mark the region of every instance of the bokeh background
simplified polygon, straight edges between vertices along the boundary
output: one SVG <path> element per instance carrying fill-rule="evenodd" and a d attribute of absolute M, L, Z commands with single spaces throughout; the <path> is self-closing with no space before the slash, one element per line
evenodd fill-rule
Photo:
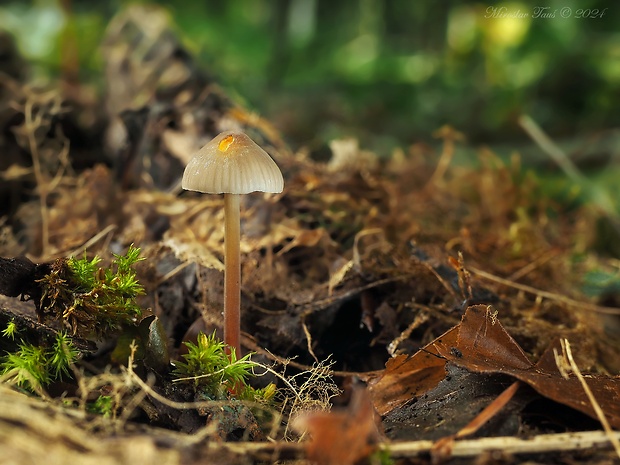
<path fill-rule="evenodd" d="M 516 121 L 521 114 L 528 114 L 558 142 L 584 148 L 592 137 L 606 137 L 620 124 L 620 4 L 598 0 L 548 0 L 544 2 L 494 2 L 383 0 L 189 0 L 181 2 L 150 2 L 166 8 L 180 38 L 201 64 L 240 102 L 274 122 L 293 146 L 317 146 L 334 137 L 351 136 L 359 138 L 361 145 L 387 155 L 394 147 L 431 139 L 432 131 L 447 123 L 465 133 L 470 142 L 517 148 L 528 139 Z M 80 66 L 80 80 L 102 86 L 100 43 L 110 18 L 131 2 L 103 1 L 42 0 L 5 2 L 0 5 L 0 27 L 12 37 L 20 53 L 28 62 L 33 79 L 57 75 L 68 52 L 66 37 L 78 36 L 77 50 Z M 614 154 L 613 143 L 609 153 L 602 154 L 605 162 Z"/>

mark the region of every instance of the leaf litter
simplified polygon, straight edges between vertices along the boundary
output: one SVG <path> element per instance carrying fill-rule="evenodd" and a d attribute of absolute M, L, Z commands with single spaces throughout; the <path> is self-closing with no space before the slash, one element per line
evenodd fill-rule
<path fill-rule="evenodd" d="M 464 314 L 461 323 L 437 338 L 411 357 L 401 355 L 389 361 L 385 370 L 377 380 L 371 383 L 371 390 L 377 411 L 384 415 L 398 407 L 415 400 L 436 387 L 446 376 L 446 363 L 452 364 L 474 373 L 503 374 L 521 380 L 545 397 L 574 408 L 596 419 L 596 413 L 577 377 L 564 377 L 555 360 L 559 344 L 553 343 L 536 363 L 532 363 L 522 349 L 506 331 L 490 307 L 482 305 L 469 307 Z M 620 376 L 588 375 L 587 382 L 595 398 L 601 399 L 605 406 L 604 411 L 611 425 L 618 428 L 620 424 Z M 454 384 L 460 384 L 461 380 L 454 378 Z"/>
<path fill-rule="evenodd" d="M 428 442 L 452 437 L 449 451 L 432 452 L 444 460 L 462 453 L 464 430 L 480 439 L 478 454 L 494 449 L 482 441 L 503 434 L 507 451 L 522 438 L 546 438 L 559 450 L 554 434 L 599 428 L 595 408 L 575 373 L 564 377 L 553 353 L 562 353 L 557 341 L 570 340 L 588 387 L 612 427 L 619 428 L 617 309 L 586 298 L 580 291 L 582 275 L 592 270 L 614 273 L 614 260 L 590 253 L 599 212 L 587 205 L 567 208 L 545 194 L 541 180 L 521 166 L 517 154 L 506 161 L 484 147 L 466 164 L 458 161 L 466 139 L 448 126 L 437 132 L 439 147 L 418 143 L 382 159 L 350 139 L 328 141 L 331 157 L 325 163 L 307 149 L 290 150 L 270 123 L 234 103 L 209 75 L 200 70 L 171 30 L 170 19 L 158 9 L 134 6 L 119 14 L 110 24 L 103 46 L 107 92 L 101 97 L 85 84 L 67 95 L 54 87 L 38 88 L 4 73 L 0 81 L 0 124 L 10 137 L 2 139 L 0 257 L 27 255 L 35 266 L 82 254 L 99 255 L 106 266 L 132 243 L 141 248 L 145 259 L 136 269 L 145 293 L 138 302 L 147 312 L 142 330 L 97 342 L 78 332 L 75 336 L 82 354 L 70 378 L 43 392 L 46 404 L 1 385 L 12 408 L 0 409 L 0 442 L 17 461 L 38 461 L 53 454 L 66 462 L 151 463 L 154 456 L 162 463 L 249 463 L 309 457 L 321 463 L 356 463 L 375 451 L 391 454 L 398 460 L 430 460 Z M 224 129 L 242 129 L 273 155 L 285 174 L 286 191 L 274 196 L 248 196 L 242 211 L 242 344 L 256 352 L 258 386 L 278 382 L 283 408 L 264 431 L 269 443 L 252 446 L 232 441 L 247 438 L 241 424 L 233 425 L 223 443 L 214 423 L 196 413 L 197 400 L 187 391 L 170 383 L 166 370 L 139 357 L 126 367 L 132 337 L 158 351 L 163 343 L 174 360 L 199 327 L 209 334 L 221 330 L 223 201 L 180 192 L 179 180 L 190 153 Z M 0 322 L 15 321 L 22 336 L 36 343 L 54 337 L 57 326 L 37 323 L 34 303 L 1 297 Z M 35 285 L 26 275 L 19 283 L 2 267 L 0 290 L 9 295 Z M 294 443 L 288 420 L 298 415 L 309 430 L 302 443 Z M 580 451 L 570 459 L 604 463 L 612 452 Z M 353 396 L 348 408 L 326 413 L 341 391 Z M 503 403 L 476 423 L 476 416 L 499 397 Z M 109 405 L 109 417 L 89 412 L 95 402 Z M 357 377 L 369 383 L 368 391 L 346 387 Z M 2 350 L 11 351 L 16 344 L 2 339 Z M 36 433 L 26 442 L 19 430 Z M 517 391 L 502 395 L 518 379 Z M 165 338 L 155 330 L 161 323 Z"/>

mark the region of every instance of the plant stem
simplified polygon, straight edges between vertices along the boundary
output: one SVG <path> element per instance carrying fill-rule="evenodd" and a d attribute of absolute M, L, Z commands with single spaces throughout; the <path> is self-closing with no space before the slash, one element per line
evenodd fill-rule
<path fill-rule="evenodd" d="M 47 205 L 47 198 L 49 185 L 44 176 L 39 156 L 38 146 L 35 135 L 38 123 L 40 123 L 40 118 L 33 118 L 33 109 L 34 103 L 32 99 L 28 99 L 25 105 L 24 111 L 25 123 L 25 127 L 27 131 L 28 139 L 33 165 L 33 169 L 35 178 L 39 192 L 39 196 L 41 217 L 41 257 L 48 257 L 49 241 L 49 221 Z"/>
<path fill-rule="evenodd" d="M 225 204 L 224 208 L 225 220 L 225 255 L 224 259 L 225 265 L 224 300 L 224 341 L 230 348 L 234 348 L 238 359 L 241 355 L 240 340 L 240 195 L 227 193 L 224 196 Z"/>

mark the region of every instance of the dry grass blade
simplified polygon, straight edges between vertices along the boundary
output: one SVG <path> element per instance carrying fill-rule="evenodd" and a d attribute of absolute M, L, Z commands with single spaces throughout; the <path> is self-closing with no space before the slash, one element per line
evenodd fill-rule
<path fill-rule="evenodd" d="M 545 133 L 531 117 L 524 115 L 519 118 L 519 122 L 521 126 L 536 143 L 540 146 L 543 151 L 549 155 L 571 180 L 588 191 L 591 200 L 597 204 L 602 209 L 604 213 L 612 222 L 617 231 L 620 231 L 620 226 L 618 223 L 616 209 L 613 201 L 609 193 L 599 186 L 593 183 L 582 174 L 569 158 Z"/>
<path fill-rule="evenodd" d="M 526 285 L 514 282 L 494 275 L 474 267 L 467 268 L 476 275 L 482 278 L 538 296 L 562 303 L 573 308 L 604 314 L 615 315 L 620 315 L 620 309 L 618 308 L 601 306 L 587 302 L 581 302 L 566 296 L 542 290 Z"/>
<path fill-rule="evenodd" d="M 558 368 L 565 378 L 569 377 L 565 366 L 567 361 L 572 371 L 579 380 L 587 396 L 591 403 L 594 410 L 618 456 L 620 459 L 620 441 L 612 429 L 600 405 L 591 390 L 586 380 L 582 374 L 573 357 L 569 342 L 566 338 L 561 340 L 563 357 L 560 357 L 558 353 L 554 352 Z"/>

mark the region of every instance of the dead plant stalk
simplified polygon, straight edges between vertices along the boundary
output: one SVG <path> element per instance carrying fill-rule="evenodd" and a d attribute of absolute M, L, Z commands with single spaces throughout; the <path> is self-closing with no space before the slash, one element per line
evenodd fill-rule
<path fill-rule="evenodd" d="M 610 442 L 613 446 L 620 459 L 620 440 L 611 427 L 600 405 L 591 390 L 585 378 L 581 372 L 573 357 L 570 345 L 568 339 L 561 339 L 562 357 L 554 349 L 554 353 L 557 365 L 560 372 L 565 378 L 568 378 L 568 370 L 566 366 L 567 362 L 570 369 L 578 379 L 582 386 L 584 391 L 590 402 Z"/>

